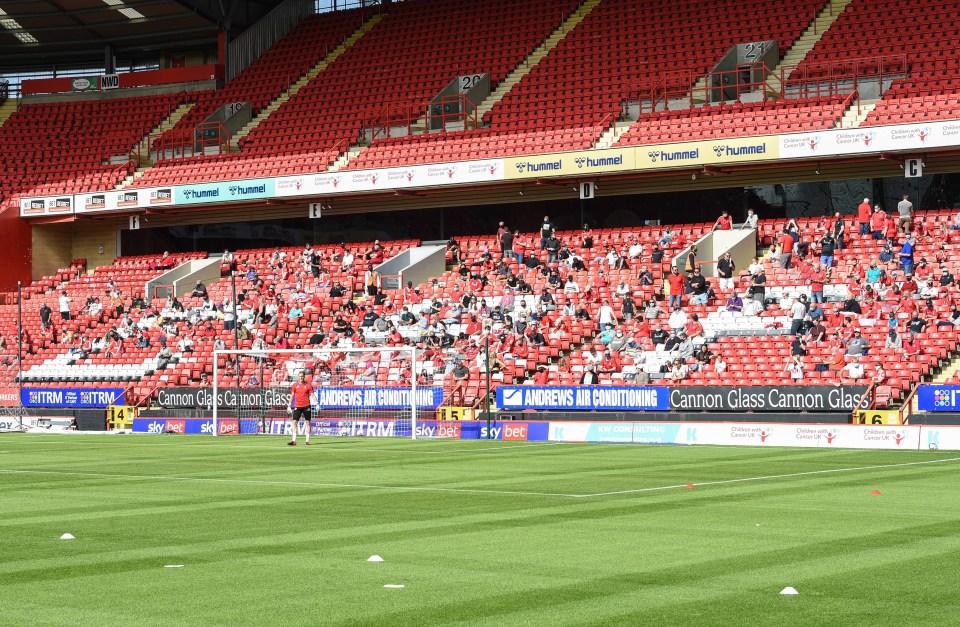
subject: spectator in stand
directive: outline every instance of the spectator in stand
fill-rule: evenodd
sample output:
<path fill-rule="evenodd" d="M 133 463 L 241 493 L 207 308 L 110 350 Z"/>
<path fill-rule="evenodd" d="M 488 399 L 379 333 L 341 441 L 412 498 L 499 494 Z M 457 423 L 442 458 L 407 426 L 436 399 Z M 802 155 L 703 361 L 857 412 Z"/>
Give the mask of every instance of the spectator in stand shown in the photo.
<path fill-rule="evenodd" d="M 927 320 L 921 318 L 918 311 L 913 311 L 911 317 L 907 322 L 907 326 L 911 334 L 915 335 L 923 332 L 928 324 Z"/>
<path fill-rule="evenodd" d="M 580 385 L 595 385 L 599 382 L 599 378 L 595 371 L 595 366 L 592 364 L 588 364 L 585 368 L 580 380 Z"/>
<path fill-rule="evenodd" d="M 644 265 L 645 266 L 641 266 L 640 271 L 638 275 L 638 281 L 640 286 L 652 286 L 654 283 L 654 278 L 653 274 L 649 271 L 648 266 Z"/>
<path fill-rule="evenodd" d="M 859 235 L 864 236 L 869 235 L 870 231 L 871 213 L 871 206 L 869 198 L 864 198 L 863 202 L 858 206 L 857 213 L 857 219 L 859 227 Z"/>
<path fill-rule="evenodd" d="M 826 273 L 821 265 L 822 264 L 816 263 L 808 277 L 811 289 L 811 303 L 824 303 L 824 298 L 823 293 L 826 280 Z"/>
<path fill-rule="evenodd" d="M 833 231 L 833 237 L 836 243 L 836 250 L 843 250 L 844 248 L 846 233 L 846 223 L 840 212 L 835 212 L 834 216 Z"/>
<path fill-rule="evenodd" d="M 634 237 L 633 242 L 629 248 L 627 253 L 628 259 L 636 259 L 642 256 L 643 252 L 643 248 L 638 237 Z"/>
<path fill-rule="evenodd" d="M 857 356 L 866 355 L 870 347 L 870 343 L 867 339 L 862 337 L 861 330 L 857 329 L 854 331 L 854 335 L 847 343 L 847 348 L 846 353 L 851 356 Z"/>
<path fill-rule="evenodd" d="M 785 371 L 789 372 L 790 376 L 793 381 L 801 381 L 804 377 L 804 369 L 801 356 L 797 355 L 794 355 L 791 360 L 787 362 L 784 368 Z"/>
<path fill-rule="evenodd" d="M 895 215 L 892 214 L 888 216 L 885 235 L 887 240 L 893 241 L 897 241 L 899 230 L 899 223 Z"/>
<path fill-rule="evenodd" d="M 714 361 L 714 370 L 717 374 L 721 374 L 725 373 L 727 369 L 727 365 L 722 355 L 718 353 Z"/>
<path fill-rule="evenodd" d="M 857 381 L 863 378 L 864 374 L 864 369 L 859 356 L 854 356 L 850 363 L 846 364 L 841 370 L 842 378 L 851 380 L 852 381 Z"/>
<path fill-rule="evenodd" d="M 70 311 L 71 300 L 67 294 L 67 290 L 63 290 L 58 300 L 60 316 L 62 321 L 67 321 L 71 320 L 71 309 Z"/>
<path fill-rule="evenodd" d="M 756 229 L 758 225 L 758 217 L 752 209 L 748 209 L 746 217 L 743 224 L 741 225 L 741 229 Z"/>
<path fill-rule="evenodd" d="M 760 304 L 764 304 L 765 300 L 766 276 L 762 265 L 752 277 L 750 291 L 752 298 Z"/>
<path fill-rule="evenodd" d="M 899 220 L 898 220 L 900 230 L 905 234 L 910 232 L 910 226 L 912 221 L 913 209 L 913 204 L 910 202 L 908 194 L 903 194 L 902 198 L 897 207 Z"/>
<path fill-rule="evenodd" d="M 688 322 L 684 327 L 684 334 L 692 340 L 696 340 L 698 338 L 702 338 L 704 331 L 702 324 L 700 323 L 698 314 L 692 314 Z"/>
<path fill-rule="evenodd" d="M 544 248 L 547 253 L 547 263 L 552 263 L 556 262 L 559 251 L 561 247 L 561 242 L 556 236 L 555 231 L 551 231 L 544 244 Z"/>
<path fill-rule="evenodd" d="M 621 314 L 622 318 L 626 323 L 632 320 L 636 314 L 636 305 L 631 294 L 629 292 L 623 296 L 621 303 Z"/>
<path fill-rule="evenodd" d="M 52 310 L 47 303 L 43 303 L 39 310 L 39 314 L 41 325 L 41 331 L 44 332 L 46 331 L 51 322 Z"/>
<path fill-rule="evenodd" d="M 702 275 L 699 267 L 694 270 L 688 284 L 692 294 L 691 301 L 692 304 L 701 305 L 706 305 L 708 300 L 708 285 L 706 279 Z"/>
<path fill-rule="evenodd" d="M 885 342 L 885 347 L 898 349 L 902 348 L 903 344 L 901 337 L 898 332 L 896 328 L 890 328 L 887 336 Z"/>
<path fill-rule="evenodd" d="M 206 287 L 201 280 L 197 280 L 196 284 L 194 288 L 191 293 L 192 297 L 200 298 L 205 300 L 208 296 L 208 292 Z"/>
<path fill-rule="evenodd" d="M 657 319 L 659 315 L 663 310 L 656 302 L 654 299 L 650 299 L 644 309 L 644 316 L 646 320 L 652 321 Z"/>
<path fill-rule="evenodd" d="M 498 226 L 497 237 L 501 252 L 501 258 L 504 258 L 508 253 L 512 252 L 513 234 L 510 229 L 506 227 L 504 222 L 500 221 Z"/>
<path fill-rule="evenodd" d="M 878 255 L 879 261 L 882 263 L 888 263 L 893 260 L 894 254 L 892 248 L 892 244 L 891 240 L 884 240 L 884 245 L 879 254 Z"/>
<path fill-rule="evenodd" d="M 679 308 L 682 304 L 682 297 L 685 290 L 685 277 L 681 275 L 678 268 L 674 266 L 667 278 L 667 282 L 669 294 L 668 303 L 668 308 Z"/>
<path fill-rule="evenodd" d="M 942 287 L 947 287 L 955 283 L 955 278 L 950 272 L 948 268 L 944 267 L 941 272 L 941 276 L 939 280 L 939 285 Z"/>
<path fill-rule="evenodd" d="M 912 275 L 914 266 L 914 253 L 915 239 L 909 234 L 900 251 L 899 256 L 900 262 L 906 275 Z"/>
<path fill-rule="evenodd" d="M 725 311 L 736 312 L 742 312 L 744 304 L 744 302 L 740 295 L 734 292 L 730 296 L 727 300 L 725 307 Z"/>
<path fill-rule="evenodd" d="M 718 218 L 713 227 L 713 230 L 718 230 L 725 231 L 732 230 L 733 224 L 732 219 L 729 215 L 727 211 L 722 211 L 721 216 Z"/>
<path fill-rule="evenodd" d="M 785 229 L 777 239 L 777 243 L 779 246 L 779 259 L 780 267 L 786 269 L 790 267 L 790 265 L 795 245 L 795 240 L 791 235 L 789 231 Z"/>
<path fill-rule="evenodd" d="M 594 240 L 592 231 L 588 224 L 583 224 L 583 225 L 580 237 L 581 241 L 581 247 L 584 249 L 591 249 L 594 244 Z"/>
<path fill-rule="evenodd" d="M 669 375 L 672 380 L 679 381 L 686 379 L 689 372 L 688 368 L 682 359 L 674 359 Z"/>
<path fill-rule="evenodd" d="M 800 294 L 799 297 L 796 297 L 793 302 L 790 309 L 791 321 L 791 327 L 790 331 L 791 335 L 795 335 L 799 332 L 807 313 L 807 298 L 805 294 Z"/>
<path fill-rule="evenodd" d="M 717 263 L 717 274 L 719 278 L 719 286 L 721 290 L 734 290 L 734 275 L 736 271 L 736 266 L 733 260 L 730 252 L 725 252 L 720 258 Z"/>
<path fill-rule="evenodd" d="M 955 215 L 954 219 L 950 225 L 948 230 L 955 231 L 960 230 L 960 211 Z"/>
<path fill-rule="evenodd" d="M 825 267 L 833 267 L 835 255 L 835 250 L 837 247 L 837 242 L 830 232 L 826 232 L 820 241 L 820 264 Z"/>
<path fill-rule="evenodd" d="M 518 265 L 523 265 L 526 248 L 525 244 L 521 241 L 519 231 L 515 230 L 513 234 L 513 255 L 515 260 Z"/>
<path fill-rule="evenodd" d="M 874 212 L 871 214 L 870 221 L 872 238 L 875 240 L 880 240 L 884 239 L 886 229 L 887 215 L 880 206 L 878 203 L 874 208 Z"/>
<path fill-rule="evenodd" d="M 672 230 L 668 227 L 666 227 L 663 232 L 661 238 L 657 241 L 658 245 L 662 248 L 666 248 L 673 240 L 675 236 Z"/>
<path fill-rule="evenodd" d="M 882 269 L 878 267 L 877 262 L 873 261 L 870 265 L 865 274 L 865 278 L 868 284 L 872 286 L 876 289 L 883 275 Z"/>
<path fill-rule="evenodd" d="M 617 324 L 616 315 L 608 299 L 604 299 L 598 314 L 598 322 L 601 330 L 613 329 Z"/>
<path fill-rule="evenodd" d="M 540 228 L 540 250 L 546 250 L 546 242 L 554 231 L 555 229 L 554 225 L 550 221 L 549 216 L 544 215 L 543 222 Z"/>
<path fill-rule="evenodd" d="M 683 312 L 679 306 L 675 306 L 668 319 L 668 325 L 674 333 L 680 332 L 686 325 L 688 321 L 687 315 Z"/>

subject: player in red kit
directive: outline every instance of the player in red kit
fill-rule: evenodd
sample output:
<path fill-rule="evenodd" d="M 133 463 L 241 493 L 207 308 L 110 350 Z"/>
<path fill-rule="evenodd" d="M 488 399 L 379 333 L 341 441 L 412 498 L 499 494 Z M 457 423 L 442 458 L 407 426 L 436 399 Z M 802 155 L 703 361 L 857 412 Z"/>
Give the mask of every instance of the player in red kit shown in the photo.
<path fill-rule="evenodd" d="M 292 440 L 287 444 L 294 447 L 297 442 L 297 432 L 300 420 L 305 419 L 307 423 L 305 443 L 310 446 L 310 435 L 312 424 L 311 406 L 315 396 L 314 386 L 306 381 L 306 374 L 304 370 L 299 370 L 298 379 L 291 388 L 291 400 L 288 411 L 291 415 L 291 424 Z"/>

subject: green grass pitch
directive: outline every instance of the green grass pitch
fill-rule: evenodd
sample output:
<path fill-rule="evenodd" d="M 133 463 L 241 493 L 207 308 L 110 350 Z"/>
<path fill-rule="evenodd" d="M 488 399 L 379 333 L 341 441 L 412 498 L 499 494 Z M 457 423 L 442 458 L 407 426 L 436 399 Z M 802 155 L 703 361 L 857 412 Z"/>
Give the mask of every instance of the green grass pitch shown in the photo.
<path fill-rule="evenodd" d="M 600 445 L 315 437 L 313 446 L 288 447 L 277 437 L 35 435 L 5 434 L 0 445 L 0 623 L 67 625 L 569 625 L 957 625 L 960 619 L 960 454 L 943 451 L 903 452 L 790 449 Z M 786 585 L 798 589 L 798 597 L 778 594 Z M 375 553 L 386 561 L 368 563 Z"/>

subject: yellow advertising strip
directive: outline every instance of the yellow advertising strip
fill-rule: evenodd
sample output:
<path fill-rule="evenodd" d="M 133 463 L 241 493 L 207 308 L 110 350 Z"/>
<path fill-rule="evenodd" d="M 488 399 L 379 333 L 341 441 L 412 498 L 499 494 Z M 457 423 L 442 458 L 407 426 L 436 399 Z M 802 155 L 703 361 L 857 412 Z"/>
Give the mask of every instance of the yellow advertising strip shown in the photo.
<path fill-rule="evenodd" d="M 635 149 L 631 147 L 623 148 L 524 156 L 504 159 L 504 175 L 507 180 L 529 179 L 556 176 L 579 176 L 635 170 Z"/>
<path fill-rule="evenodd" d="M 635 163 L 638 170 L 649 170 L 707 165 L 721 165 L 779 159 L 780 136 L 718 139 L 674 144 L 644 146 L 636 147 Z"/>
<path fill-rule="evenodd" d="M 775 135 L 759 137 L 716 139 L 690 142 L 629 147 L 590 151 L 584 151 L 505 158 L 504 175 L 507 180 L 517 180 L 564 176 L 573 177 L 599 174 L 744 163 L 779 159 L 780 136 Z"/>

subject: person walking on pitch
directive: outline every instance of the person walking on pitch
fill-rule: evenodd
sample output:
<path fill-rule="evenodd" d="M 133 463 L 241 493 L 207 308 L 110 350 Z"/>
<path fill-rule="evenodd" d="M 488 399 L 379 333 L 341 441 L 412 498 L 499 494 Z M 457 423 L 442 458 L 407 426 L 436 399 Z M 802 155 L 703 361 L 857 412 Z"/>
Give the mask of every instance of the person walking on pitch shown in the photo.
<path fill-rule="evenodd" d="M 298 373 L 298 380 L 291 388 L 291 400 L 288 412 L 291 416 L 291 425 L 292 440 L 287 444 L 294 447 L 297 442 L 297 433 L 300 420 L 306 419 L 305 444 L 310 446 L 310 434 L 312 426 L 311 404 L 316 398 L 316 393 L 312 383 L 306 382 L 306 373 L 301 369 Z"/>

